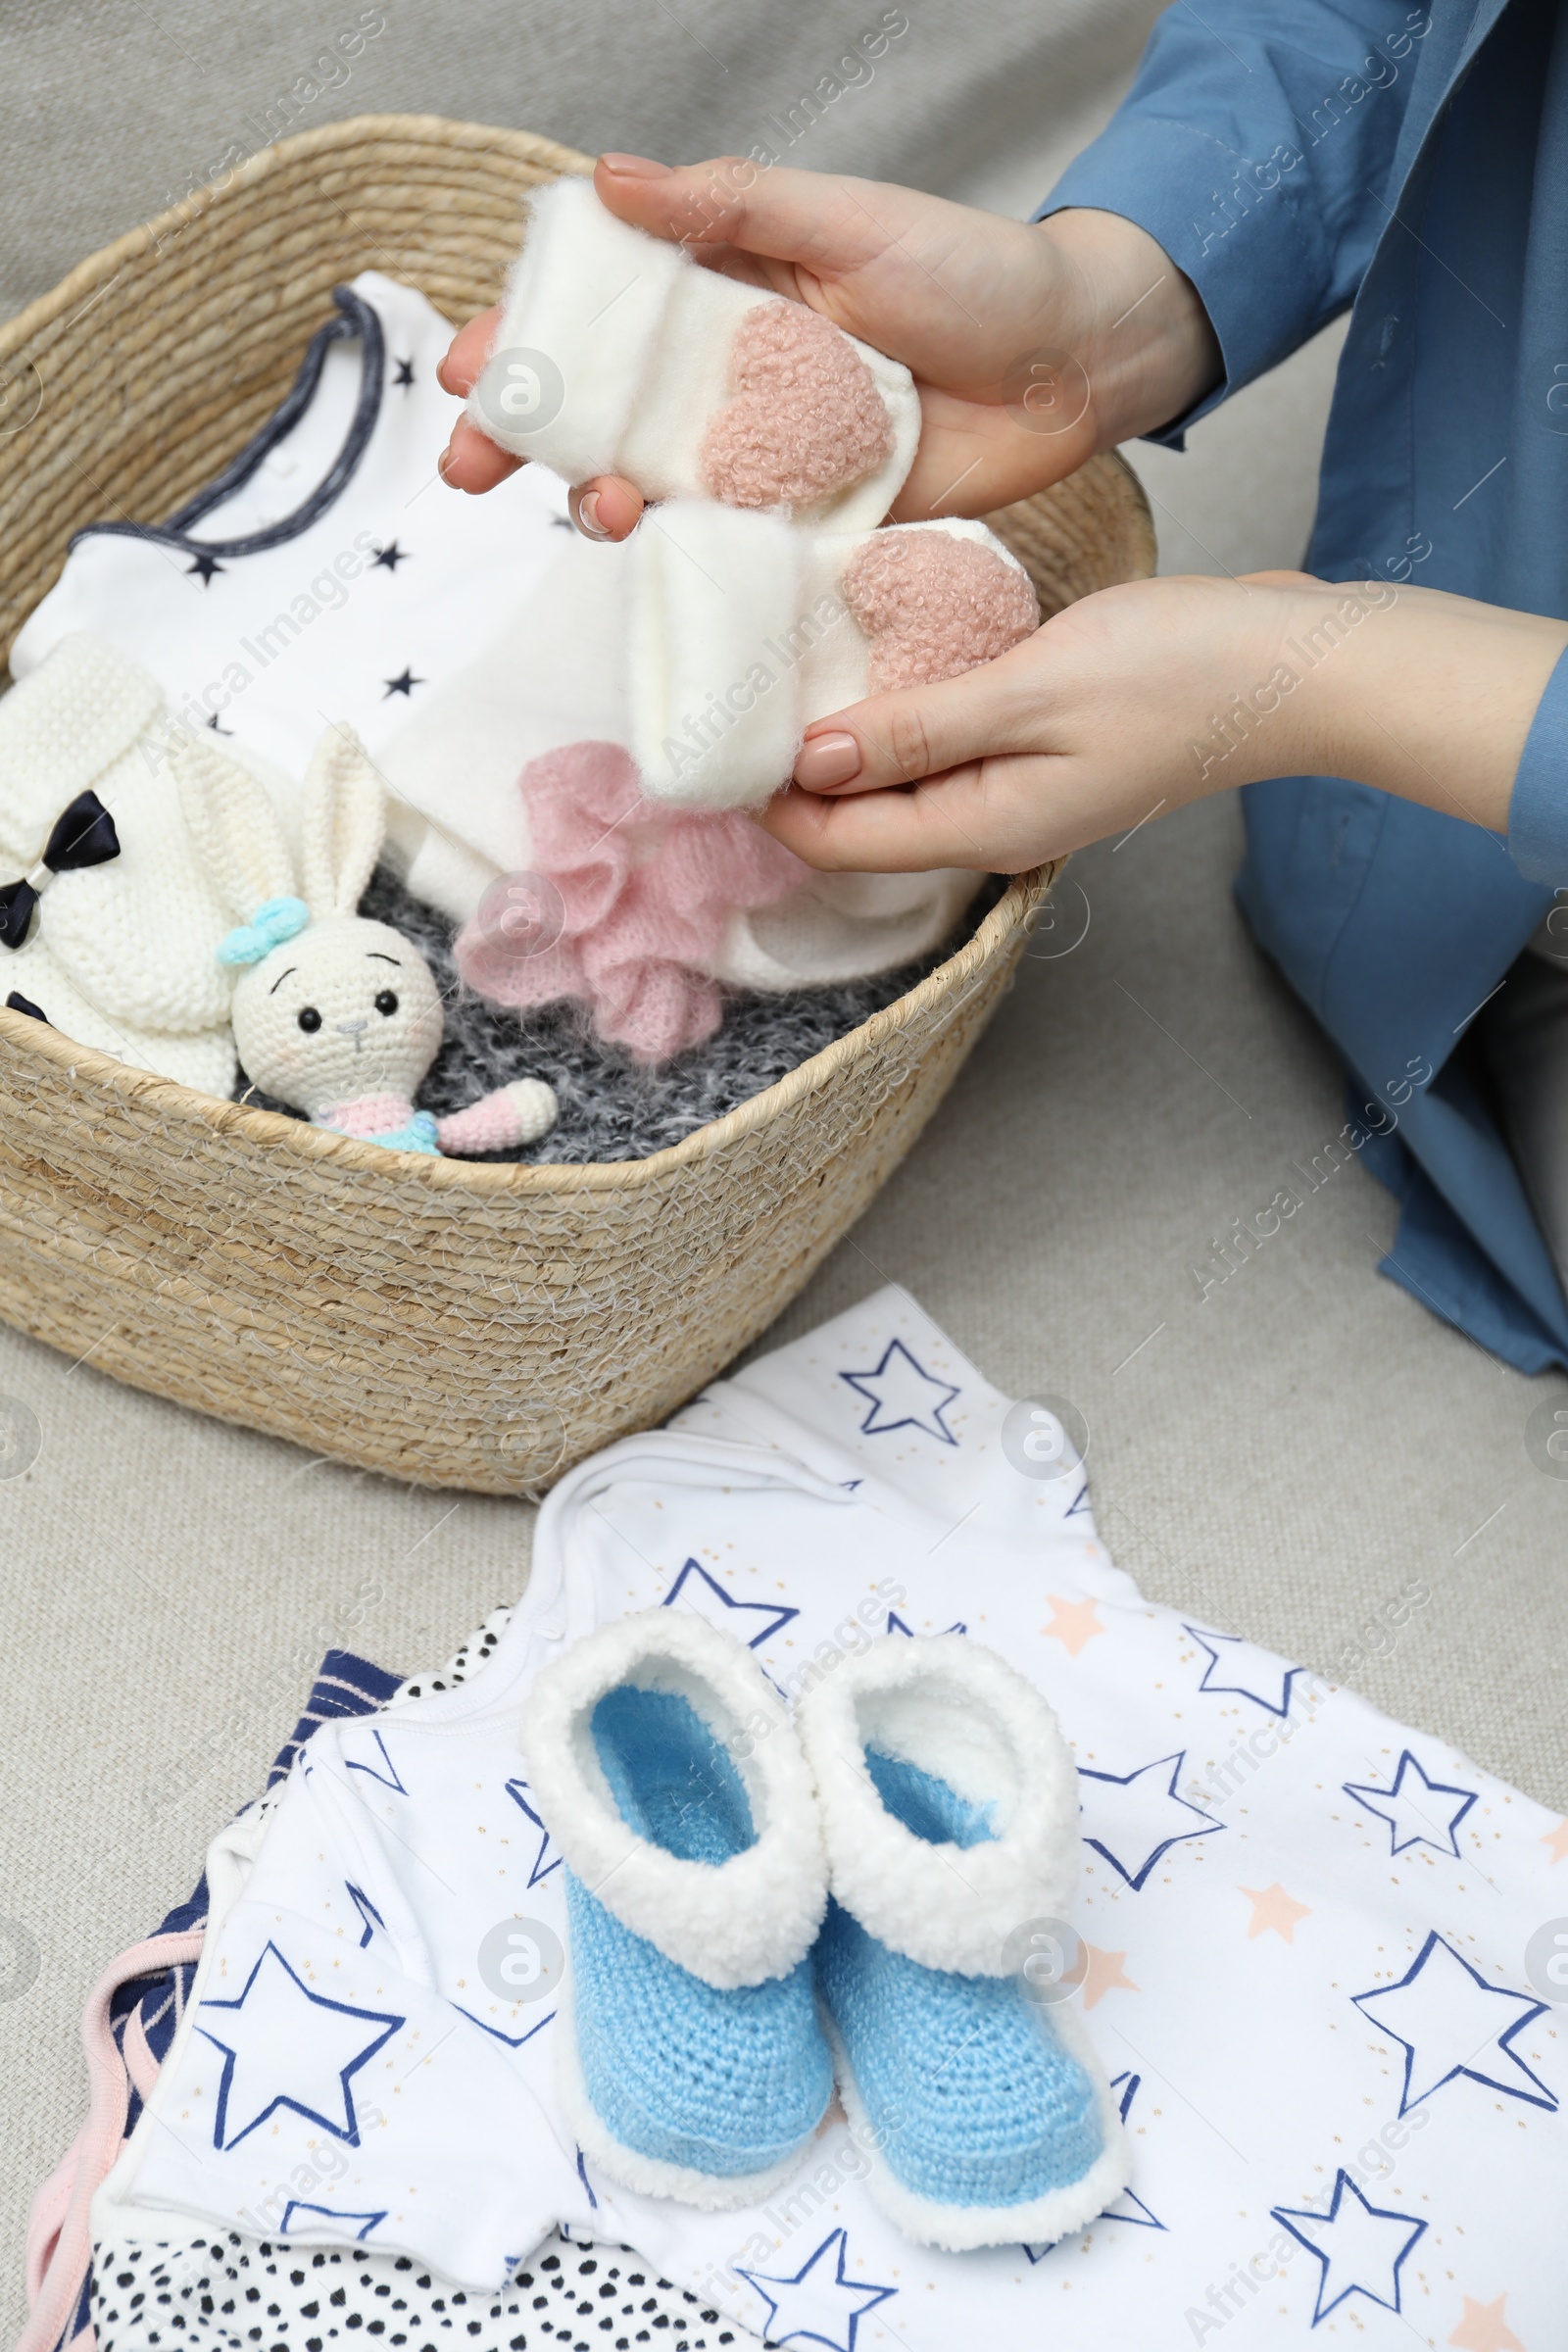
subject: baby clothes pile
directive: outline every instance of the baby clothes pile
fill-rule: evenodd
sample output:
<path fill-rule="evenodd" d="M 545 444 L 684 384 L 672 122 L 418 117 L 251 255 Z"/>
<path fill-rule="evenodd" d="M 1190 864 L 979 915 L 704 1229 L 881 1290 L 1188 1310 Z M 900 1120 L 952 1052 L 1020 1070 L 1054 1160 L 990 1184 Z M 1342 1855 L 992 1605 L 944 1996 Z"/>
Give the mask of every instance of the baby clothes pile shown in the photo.
<path fill-rule="evenodd" d="M 875 529 L 912 462 L 919 409 L 907 374 L 804 308 L 700 271 L 685 253 L 612 220 L 587 183 L 571 181 L 538 197 L 496 351 L 471 406 L 488 430 L 539 460 L 478 499 L 447 491 L 435 468 L 459 404 L 435 380 L 451 329 L 420 294 L 369 270 L 340 289 L 285 402 L 220 476 L 160 527 L 111 520 L 77 533 L 61 577 L 28 618 L 11 654 L 17 687 L 0 707 L 0 853 L 31 894 L 1 925 L 13 997 L 72 1037 L 213 1093 L 233 1083 L 221 899 L 181 831 L 173 771 L 191 732 L 261 784 L 296 847 L 305 775 L 329 735 L 361 743 L 387 792 L 385 857 L 411 893 L 458 926 L 457 968 L 479 995 L 520 1012 L 563 1000 L 582 1004 L 600 1037 L 654 1064 L 714 1034 L 727 988 L 788 992 L 899 968 L 938 947 L 975 894 L 977 875 L 816 876 L 741 815 L 786 781 L 804 724 L 878 686 L 971 666 L 1037 625 L 1033 588 L 1012 557 L 977 523 Z M 624 546 L 592 545 L 568 521 L 564 481 L 612 461 L 662 501 Z M 515 429 L 518 347 L 559 354 L 560 396 L 549 423 Z M 107 822 L 68 843 L 50 830 L 86 791 Z M 116 956 L 89 942 L 101 912 Z M 508 882 L 523 884 L 521 935 Z"/>
<path fill-rule="evenodd" d="M 309 2346 L 376 2322 L 375 2332 L 499 2351 L 538 2324 L 538 2277 L 573 2239 L 629 2246 L 719 2319 L 688 2341 L 746 2330 L 839 2352 L 1328 2340 L 1395 2351 L 1509 2334 L 1529 2352 L 1560 2340 L 1568 2253 L 1560 2225 L 1568 2066 L 1550 1954 L 1560 1950 L 1565 1826 L 1434 1739 L 1238 1638 L 1143 1599 L 1098 1541 L 1079 1456 L 1042 1406 L 1008 1403 L 900 1293 L 884 1293 L 715 1387 L 662 1432 L 627 1441 L 582 1466 L 555 1490 L 538 1524 L 527 1593 L 485 1660 L 461 1688 L 424 1689 L 378 1715 L 320 1725 L 298 1756 L 279 1796 L 210 1849 L 211 1921 L 190 1996 L 145 2110 L 92 2208 L 101 2352 L 220 2346 L 250 2323 L 231 2315 L 259 2298 L 260 2342 Z M 720 2140 L 754 2176 L 766 2134 L 731 2129 L 767 2112 L 782 2141 L 828 2098 L 809 2004 L 790 1989 L 828 1886 L 814 1964 L 843 2105 L 829 2104 L 787 2175 L 750 2203 L 667 2195 L 668 2179 L 639 2169 L 705 2158 Z M 1004 2001 L 1038 2029 L 1027 2063 L 1055 2073 L 1027 2105 L 1037 2143 L 1054 2133 L 1054 2183 L 1036 2144 L 997 2196 L 996 2097 L 976 2103 Z M 704 2045 L 710 2095 L 680 2117 L 686 2144 L 642 2149 L 647 2090 Z M 1008 2242 L 970 2243 L 953 2227 L 965 2162 L 1017 2219 Z M 1053 1714 L 1076 1768 L 1077 1822 L 1061 1794 Z M 751 2042 L 731 2024 L 735 1985 L 754 1986 Z M 1015 1973 L 986 1977 L 1000 1929 Z M 1041 1811 L 1008 1793 L 1011 1758 Z"/>

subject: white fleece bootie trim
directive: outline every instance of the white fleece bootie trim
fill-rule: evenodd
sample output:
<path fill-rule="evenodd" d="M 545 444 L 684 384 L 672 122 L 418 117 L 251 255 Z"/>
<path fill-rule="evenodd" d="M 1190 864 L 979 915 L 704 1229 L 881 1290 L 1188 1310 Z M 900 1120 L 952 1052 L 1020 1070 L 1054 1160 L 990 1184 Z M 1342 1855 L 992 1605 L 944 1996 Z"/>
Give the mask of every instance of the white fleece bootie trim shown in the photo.
<path fill-rule="evenodd" d="M 1076 1772 L 1054 1714 L 1039 1692 L 997 1654 L 963 1636 L 884 1640 L 820 1683 L 803 1701 L 796 1720 L 814 1776 L 832 1893 L 869 1935 L 923 1966 L 972 1976 L 1005 1976 L 1014 1970 L 1007 1939 L 1026 1922 L 1062 1913 L 1078 1877 L 1079 1801 Z M 867 1747 L 935 1776 L 968 1804 L 991 1808 L 992 1838 L 968 1845 L 935 1844 L 913 1834 L 886 1808 L 866 1765 Z"/>
<path fill-rule="evenodd" d="M 620 1923 L 704 1983 L 727 1990 L 783 1976 L 803 1958 L 813 1941 L 826 1906 L 825 1869 L 810 1776 L 784 1704 L 749 1651 L 693 1615 L 662 1607 L 623 1619 L 585 1638 L 536 1679 L 521 1729 L 530 1784 L 546 1825 L 573 1875 Z M 720 1864 L 685 1861 L 642 1837 L 623 1820 L 598 1758 L 592 1732 L 593 1709 L 608 1692 L 625 1684 L 682 1697 L 725 1747 L 745 1788 L 756 1835 L 754 1844 Z"/>
<path fill-rule="evenodd" d="M 589 180 L 559 179 L 532 199 L 524 248 L 512 273 L 494 350 L 467 405 L 469 418 L 503 448 L 543 463 L 574 484 L 606 472 L 622 473 L 650 499 L 712 498 L 749 508 L 787 508 L 800 517 L 844 528 L 870 528 L 883 518 L 913 464 L 920 427 L 919 402 L 909 372 L 806 307 L 698 266 L 685 247 L 621 222 L 603 206 Z"/>
<path fill-rule="evenodd" d="M 760 806 L 788 780 L 803 731 L 812 720 L 880 691 L 955 676 L 1012 648 L 1040 625 L 1036 593 L 1022 564 L 982 522 L 958 520 L 893 526 L 867 533 L 803 532 L 778 514 L 749 513 L 710 502 L 674 501 L 646 515 L 631 543 L 629 652 L 632 749 L 649 795 L 679 806 L 711 808 Z"/>

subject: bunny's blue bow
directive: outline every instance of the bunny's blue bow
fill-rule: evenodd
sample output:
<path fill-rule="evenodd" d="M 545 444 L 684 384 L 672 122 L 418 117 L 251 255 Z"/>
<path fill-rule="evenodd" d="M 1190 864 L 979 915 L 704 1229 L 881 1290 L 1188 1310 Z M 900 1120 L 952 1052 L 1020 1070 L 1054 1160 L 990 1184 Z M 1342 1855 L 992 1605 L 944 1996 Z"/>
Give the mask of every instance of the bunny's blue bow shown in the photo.
<path fill-rule="evenodd" d="M 260 961 L 275 947 L 296 936 L 309 921 L 309 910 L 303 900 L 283 895 L 261 904 L 250 924 L 237 927 L 226 934 L 217 950 L 218 959 L 223 964 L 252 964 Z"/>

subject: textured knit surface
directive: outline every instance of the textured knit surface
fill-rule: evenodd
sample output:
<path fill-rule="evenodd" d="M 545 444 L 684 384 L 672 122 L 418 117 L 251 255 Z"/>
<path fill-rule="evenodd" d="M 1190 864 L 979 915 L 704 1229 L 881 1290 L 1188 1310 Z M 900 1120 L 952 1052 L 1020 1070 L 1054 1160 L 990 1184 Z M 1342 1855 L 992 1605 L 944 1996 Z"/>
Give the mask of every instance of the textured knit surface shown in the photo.
<path fill-rule="evenodd" d="M 810 1963 L 803 1960 L 785 1977 L 725 1991 L 708 1985 L 624 1928 L 568 1871 L 565 1875 L 577 2050 L 589 2098 L 611 2136 L 639 2155 L 725 2179 L 767 2171 L 810 2136 L 832 2098 L 832 2067 L 816 2019 Z"/>
<path fill-rule="evenodd" d="M 613 2137 L 643 2156 L 725 2177 L 765 2171 L 814 2131 L 832 2095 L 831 2064 L 815 2017 L 809 1963 L 803 1959 L 784 1977 L 725 1991 L 705 1984 L 631 1931 L 568 1870 L 566 1879 L 577 2049 L 588 2096 Z M 698 1868 L 718 1866 L 757 1842 L 751 1807 L 736 1764 L 686 1699 L 673 1693 L 621 1685 L 598 1700 L 589 1727 L 600 1765 L 620 1815 L 639 1835 Z"/>
<path fill-rule="evenodd" d="M 809 879 L 808 869 L 745 816 L 728 812 L 693 818 L 644 801 L 631 756 L 614 743 L 582 742 L 529 761 L 517 784 L 529 811 L 531 872 L 546 879 L 549 906 L 529 910 L 560 936 L 529 941 L 537 952 L 518 955 L 486 905 L 459 935 L 453 952 L 459 970 L 475 991 L 499 1004 L 523 1008 L 573 999 L 591 1009 L 595 1034 L 646 1064 L 659 1063 L 712 1035 L 723 1017 L 722 992 L 701 969 L 714 956 L 731 910 L 769 905 Z"/>
<path fill-rule="evenodd" d="M 677 1142 L 707 1121 L 718 1118 L 893 1002 L 947 953 L 945 948 L 902 970 L 834 986 L 785 993 L 724 992 L 722 1025 L 714 1035 L 660 1066 L 647 1068 L 594 1035 L 581 1005 L 544 1004 L 521 1013 L 494 1005 L 465 989 L 457 972 L 449 923 L 414 898 L 382 866 L 362 903 L 362 912 L 389 923 L 415 942 L 435 973 L 447 1015 L 444 1041 L 419 1097 L 420 1106 L 444 1116 L 515 1077 L 539 1078 L 554 1087 L 560 1107 L 558 1123 L 537 1143 L 471 1157 L 537 1162 L 575 1162 L 643 1157 Z M 966 934 L 1001 894 L 1002 884 L 989 881 L 963 920 Z M 248 1087 L 242 1074 L 235 1095 L 282 1111 L 289 1107 Z"/>
<path fill-rule="evenodd" d="M 936 1774 L 871 1745 L 864 1752 L 865 1769 L 886 1810 L 920 1839 L 935 1844 L 952 1843 L 963 1849 L 993 1837 L 992 1806 L 968 1802 Z"/>
<path fill-rule="evenodd" d="M 1561 1570 L 1568 1485 L 1541 1472 L 1524 1446 L 1529 1415 L 1568 1387 L 1503 1374 L 1371 1271 L 1393 1226 L 1393 1202 L 1354 1166 L 1324 1182 L 1293 1223 L 1200 1302 L 1187 1269 L 1343 1124 L 1339 1076 L 1304 1016 L 1248 943 L 1228 892 L 1240 846 L 1234 810 L 1222 805 L 1161 819 L 1076 861 L 1052 960 L 1033 959 L 921 1146 L 772 1335 L 800 1335 L 890 1277 L 906 1285 L 1004 1387 L 1069 1395 L 1089 1418 L 1101 1521 L 1147 1592 L 1321 1665 L 1560 1808 L 1568 1805 L 1568 1595 Z M 40 1424 L 38 1459 L 7 1484 L 5 1604 L 13 1666 L 0 1873 L 23 1942 L 0 2019 L 9 2120 L 4 2151 L 5 2335 L 18 2328 L 24 2207 L 80 2119 L 80 2009 L 105 1957 L 145 1932 L 172 1887 L 189 1884 L 211 1825 L 250 1794 L 324 1646 L 349 1640 L 391 1659 L 438 1657 L 525 1575 L 532 1513 L 523 1505 L 405 1491 L 136 1394 L 11 1330 L 0 1331 L 0 1383 Z M 909 30 L 811 119 L 802 103 L 838 48 L 820 15 L 743 0 L 679 0 L 677 21 L 642 0 L 599 0 L 590 42 L 577 0 L 472 0 L 465 11 L 406 0 L 356 59 L 332 46 L 342 19 L 271 0 L 170 0 L 111 24 L 24 0 L 0 25 L 10 114 L 0 308 L 14 310 L 262 135 L 375 109 L 426 110 L 674 159 L 744 150 L 764 137 L 793 162 L 908 182 L 1024 216 L 1110 111 L 1156 7 L 1146 0 L 988 0 L 981 36 L 972 0 L 919 0 Z M 1129 453 L 1154 499 L 1165 570 L 1241 571 L 1300 562 L 1339 328 L 1193 430 L 1186 454 L 1140 444 Z M 332 54 L 313 101 L 291 97 L 306 61 Z M 544 2344 L 614 2343 L 584 2325 Z M 1434 1597 L 1413 1610 L 1396 1597 L 1418 1576 Z"/>
<path fill-rule="evenodd" d="M 730 347 L 733 398 L 716 414 L 704 438 L 701 465 L 712 496 L 742 506 L 809 506 L 868 473 L 892 453 L 891 423 L 870 371 L 856 351 L 820 315 L 799 304 L 759 306 L 745 316 Z"/>
<path fill-rule="evenodd" d="M 744 1785 L 728 1752 L 702 1723 L 689 1701 L 675 1693 L 625 1685 L 606 1693 L 594 1709 L 590 1728 L 599 1761 L 620 1814 L 639 1834 L 682 1860 L 717 1865 L 755 1843 L 757 1835 Z"/>
<path fill-rule="evenodd" d="M 985 547 L 929 528 L 868 539 L 842 575 L 846 600 L 859 627 L 871 641 L 867 684 L 874 693 L 956 676 L 1008 651 L 1039 627 L 1040 615 L 1034 590 L 1026 575 Z"/>
<path fill-rule="evenodd" d="M 818 1985 L 842 2037 L 858 2091 L 887 2166 L 907 2188 L 942 2204 L 994 2206 L 1029 2202 L 1083 2179 L 1103 2145 L 1093 2083 L 1081 2065 L 1055 2042 L 1046 2009 L 1026 1999 L 1018 1979 L 969 1978 L 921 1966 L 871 1937 L 836 1900 L 831 1905 L 813 1957 Z"/>

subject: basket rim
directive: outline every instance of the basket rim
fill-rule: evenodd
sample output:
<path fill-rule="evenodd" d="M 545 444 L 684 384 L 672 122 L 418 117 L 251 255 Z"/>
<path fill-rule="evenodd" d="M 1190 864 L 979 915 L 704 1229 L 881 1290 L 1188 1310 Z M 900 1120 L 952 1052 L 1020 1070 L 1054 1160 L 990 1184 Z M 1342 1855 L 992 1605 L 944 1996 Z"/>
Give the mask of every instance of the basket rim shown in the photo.
<path fill-rule="evenodd" d="M 0 325 L 0 363 L 122 269 L 235 191 L 251 187 L 301 158 L 373 138 L 416 137 L 431 145 L 471 150 L 506 148 L 518 162 L 534 163 L 562 175 L 591 172 L 595 158 L 540 134 L 503 126 L 472 123 L 437 115 L 368 114 L 347 118 L 289 135 L 259 150 L 231 170 L 80 261 L 55 285 Z"/>
<path fill-rule="evenodd" d="M 643 1158 L 568 1163 L 476 1163 L 431 1154 L 397 1152 L 277 1113 L 216 1097 L 134 1067 L 0 1004 L 0 1044 L 49 1059 L 92 1091 L 118 1096 L 131 1108 L 204 1127 L 220 1139 L 290 1151 L 302 1158 L 385 1176 L 390 1156 L 399 1175 L 436 1190 L 485 1196 L 627 1190 L 716 1154 L 762 1127 L 924 1012 L 960 998 L 1046 897 L 1065 862 L 1062 858 L 1012 876 L 1004 895 L 959 949 L 898 999 L 717 1119 L 705 1123 L 682 1140 Z M 234 193 L 254 186 L 302 158 L 377 140 L 414 139 L 459 151 L 502 150 L 559 175 L 591 172 L 594 158 L 537 133 L 431 115 L 392 114 L 353 116 L 282 138 L 78 263 L 58 284 L 0 325 L 0 365 L 158 244 Z"/>

